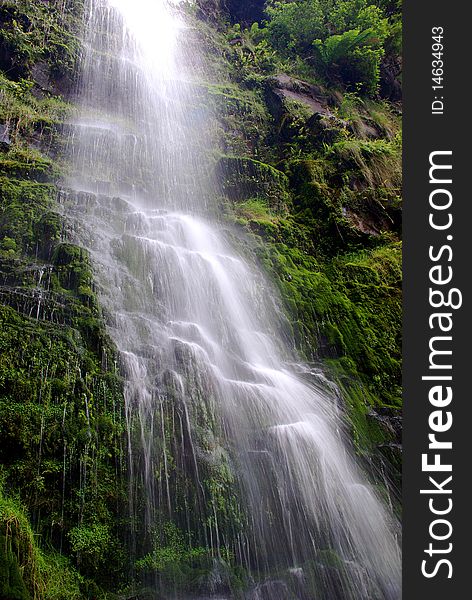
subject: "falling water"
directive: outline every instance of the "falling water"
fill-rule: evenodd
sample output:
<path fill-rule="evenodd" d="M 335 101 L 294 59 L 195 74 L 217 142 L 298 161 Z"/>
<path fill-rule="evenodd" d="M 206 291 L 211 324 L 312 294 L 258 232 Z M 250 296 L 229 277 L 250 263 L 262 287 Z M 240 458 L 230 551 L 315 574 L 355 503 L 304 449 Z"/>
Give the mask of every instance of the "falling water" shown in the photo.
<path fill-rule="evenodd" d="M 251 598 L 282 600 L 284 587 L 298 581 L 297 597 L 330 600 L 396 600 L 401 596 L 396 525 L 356 465 L 344 440 L 344 425 L 337 395 L 322 376 L 307 378 L 308 369 L 298 363 L 283 335 L 283 322 L 276 297 L 260 272 L 229 243 L 225 227 L 212 219 L 211 122 L 198 81 L 205 73 L 196 32 L 187 25 L 179 0 L 90 0 L 79 91 L 80 117 L 71 125 L 70 146 L 71 176 L 61 196 L 72 230 L 71 235 L 90 251 L 110 333 L 118 348 L 124 377 L 128 439 L 130 550 L 133 562 L 163 544 L 171 522 L 181 532 L 189 546 L 205 549 L 218 565 L 230 560 L 245 567 L 255 582 Z M 315 569 L 315 581 L 307 584 L 309 566 Z M 319 559 L 331 555 L 331 564 Z"/>

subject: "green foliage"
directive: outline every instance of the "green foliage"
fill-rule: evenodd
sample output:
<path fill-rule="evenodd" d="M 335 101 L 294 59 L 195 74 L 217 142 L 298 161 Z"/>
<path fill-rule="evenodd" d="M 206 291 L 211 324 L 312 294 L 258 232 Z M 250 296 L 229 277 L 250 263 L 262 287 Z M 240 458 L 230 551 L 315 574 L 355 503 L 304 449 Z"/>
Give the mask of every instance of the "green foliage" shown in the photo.
<path fill-rule="evenodd" d="M 60 124 L 73 113 L 73 106 L 57 96 L 49 95 L 40 98 L 34 91 L 34 82 L 31 78 L 14 81 L 8 78 L 0 72 L 0 119 L 8 129 L 10 139 L 15 146 L 25 147 L 25 142 L 32 140 L 38 136 L 52 149 L 60 142 Z"/>
<path fill-rule="evenodd" d="M 78 557 L 79 563 L 85 563 L 89 570 L 97 570 L 101 568 L 106 557 L 108 549 L 112 540 L 112 536 L 108 524 L 93 523 L 89 525 L 80 525 L 72 528 L 67 535 L 71 545 L 71 549 Z"/>
<path fill-rule="evenodd" d="M 354 28 L 339 35 L 330 36 L 323 43 L 320 39 L 314 40 L 314 47 L 317 53 L 318 63 L 322 68 L 323 72 L 329 77 L 339 77 L 345 85 L 353 87 L 358 90 L 372 95 L 378 90 L 380 70 L 380 63 L 384 53 L 382 48 L 378 47 L 380 42 L 372 28 L 362 31 Z"/>
<path fill-rule="evenodd" d="M 380 68 L 386 52 L 391 56 L 397 56 L 399 52 L 399 20 L 396 13 L 387 14 L 385 8 L 370 0 L 342 0 L 338 2 L 327 0 L 295 0 L 288 2 L 270 2 L 267 9 L 268 18 L 265 33 L 271 45 L 281 54 L 293 58 L 300 57 L 308 63 L 328 81 L 360 92 L 367 95 L 375 95 L 378 91 L 380 76 Z"/>
<path fill-rule="evenodd" d="M 335 143 L 327 149 L 326 155 L 328 159 L 333 161 L 336 166 L 338 173 L 342 174 L 344 181 L 350 183 L 355 179 L 362 187 L 381 187 L 390 189 L 398 192 L 401 184 L 401 138 L 398 134 L 393 140 L 380 139 L 374 140 L 361 140 L 353 138 Z"/>
<path fill-rule="evenodd" d="M 314 42 L 316 48 L 319 54 L 320 59 L 326 68 L 333 63 L 335 64 L 341 60 L 345 59 L 352 50 L 363 45 L 371 39 L 372 35 L 371 29 L 361 32 L 358 30 L 349 30 L 340 35 L 332 35 L 323 42 L 319 39 Z"/>
<path fill-rule="evenodd" d="M 385 101 L 376 101 L 360 97 L 357 93 L 347 92 L 343 94 L 339 109 L 340 118 L 347 119 L 355 136 L 361 139 L 365 139 L 373 136 L 390 140 L 397 138 L 398 141 L 401 127 L 401 121 L 398 115 L 394 113 L 390 104 Z"/>
<path fill-rule="evenodd" d="M 227 39 L 233 43 L 233 56 L 231 56 L 231 62 L 232 66 L 242 73 L 251 71 L 253 76 L 257 73 L 259 78 L 265 74 L 273 72 L 276 67 L 275 59 L 276 57 L 276 51 L 266 38 L 266 30 L 260 27 L 258 23 L 254 23 L 250 29 L 243 29 L 238 25 L 233 26 L 227 33 Z M 240 78 L 250 84 L 250 77 L 246 77 Z"/>
<path fill-rule="evenodd" d="M 321 0 L 305 0 L 292 2 L 274 2 L 269 4 L 267 11 L 269 18 L 267 29 L 267 35 L 272 46 L 281 52 L 289 54 L 293 52 L 304 53 L 309 52 L 314 39 L 323 38 L 329 33 L 325 23 L 325 16 Z"/>
<path fill-rule="evenodd" d="M 136 562 L 136 566 L 139 570 L 148 572 L 157 571 L 163 571 L 172 566 L 177 566 L 182 563 L 190 563 L 194 560 L 208 555 L 208 549 L 202 547 L 192 548 L 185 543 L 185 539 L 183 534 L 172 521 L 164 523 L 163 531 L 156 535 L 155 547 L 152 552 Z"/>
<path fill-rule="evenodd" d="M 5 496 L 2 485 L 0 489 L 0 597 L 12 600 L 82 600 L 81 588 L 83 580 L 73 568 L 67 559 L 53 552 L 44 552 L 39 546 L 28 519 L 18 501 Z"/>
<path fill-rule="evenodd" d="M 82 0 L 68 0 L 64 3 L 60 0 L 53 0 L 47 3 L 39 2 L 32 0 L 5 0 L 0 7 L 0 41 L 1 55 L 0 68 L 10 73 L 16 79 L 28 76 L 32 67 L 37 63 L 43 61 L 47 63 L 56 77 L 72 76 L 75 63 L 79 49 L 79 43 L 76 34 L 80 27 L 80 11 L 83 4 Z"/>
<path fill-rule="evenodd" d="M 0 535 L 0 595 L 11 600 L 29 600 L 30 597 L 24 581 L 22 577 L 18 559 L 12 550 L 5 536 Z"/>

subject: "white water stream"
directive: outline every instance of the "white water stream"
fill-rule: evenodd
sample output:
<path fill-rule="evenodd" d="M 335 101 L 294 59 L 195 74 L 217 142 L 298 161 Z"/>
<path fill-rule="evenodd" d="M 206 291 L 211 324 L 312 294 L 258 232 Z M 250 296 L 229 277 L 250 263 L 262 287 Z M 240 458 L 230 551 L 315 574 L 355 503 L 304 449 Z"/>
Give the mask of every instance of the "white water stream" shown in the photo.
<path fill-rule="evenodd" d="M 208 162 L 210 117 L 196 99 L 194 81 L 205 74 L 196 34 L 184 24 L 176 3 L 163 0 L 91 0 L 79 93 L 81 116 L 73 125 L 70 142 L 70 160 L 73 173 L 62 197 L 76 240 L 89 249 L 110 333 L 119 350 L 125 382 L 129 462 L 131 531 L 136 558 L 142 555 L 146 537 L 171 519 L 197 544 L 206 546 L 215 557 L 229 549 L 239 562 L 264 578 L 288 569 L 295 574 L 323 551 L 332 551 L 343 564 L 344 576 L 334 580 L 330 568 L 320 569 L 319 598 L 323 600 L 397 600 L 400 596 L 400 570 L 395 521 L 363 477 L 344 440 L 344 426 L 336 395 L 328 385 L 307 383 L 303 367 L 282 338 L 283 325 L 277 301 L 262 275 L 230 245 L 224 227 L 211 219 L 212 183 Z M 237 527 L 230 522 L 237 517 L 220 505 L 232 495 L 238 500 L 232 503 L 243 521 Z M 269 599 L 280 600 L 277 591 Z"/>

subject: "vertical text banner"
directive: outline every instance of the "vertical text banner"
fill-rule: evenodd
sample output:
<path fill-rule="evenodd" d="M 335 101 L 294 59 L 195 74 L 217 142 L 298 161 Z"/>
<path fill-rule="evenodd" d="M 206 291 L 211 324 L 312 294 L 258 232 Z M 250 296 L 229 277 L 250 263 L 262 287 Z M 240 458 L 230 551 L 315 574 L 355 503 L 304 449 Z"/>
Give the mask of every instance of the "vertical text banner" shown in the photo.
<path fill-rule="evenodd" d="M 467 5 L 456 0 L 420 2 L 409 0 L 404 7 L 404 388 L 404 525 L 403 532 L 404 600 L 453 600 L 470 596 L 472 525 L 472 396 L 468 379 L 472 372 L 472 354 L 469 348 L 472 326 L 470 292 L 472 245 L 472 146 L 472 121 L 469 95 L 470 83 L 470 21 L 465 14 Z"/>

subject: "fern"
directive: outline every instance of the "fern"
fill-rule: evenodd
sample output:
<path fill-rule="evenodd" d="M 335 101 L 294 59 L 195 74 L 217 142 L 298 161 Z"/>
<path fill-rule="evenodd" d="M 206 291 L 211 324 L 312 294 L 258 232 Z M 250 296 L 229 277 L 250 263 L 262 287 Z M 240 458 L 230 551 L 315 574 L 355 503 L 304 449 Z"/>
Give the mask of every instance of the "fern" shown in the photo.
<path fill-rule="evenodd" d="M 319 39 L 315 40 L 314 45 L 320 59 L 327 67 L 346 57 L 357 48 L 367 45 L 372 45 L 377 41 L 373 29 L 367 29 L 363 31 L 356 29 L 352 29 L 338 35 L 333 35 L 329 37 L 323 42 Z"/>

